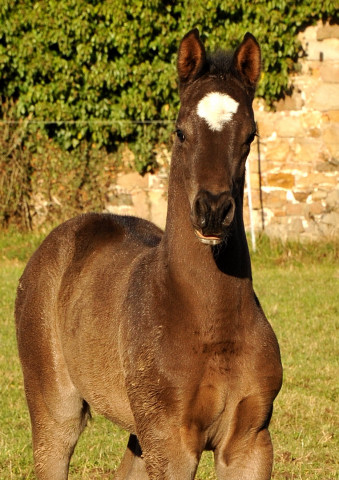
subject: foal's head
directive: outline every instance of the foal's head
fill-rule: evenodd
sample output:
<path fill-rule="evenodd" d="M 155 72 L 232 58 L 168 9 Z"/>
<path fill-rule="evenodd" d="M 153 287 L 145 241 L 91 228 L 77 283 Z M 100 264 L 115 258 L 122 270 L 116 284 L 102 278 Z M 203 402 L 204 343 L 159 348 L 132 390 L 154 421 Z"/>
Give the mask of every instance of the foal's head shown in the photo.
<path fill-rule="evenodd" d="M 241 200 L 243 189 L 246 159 L 256 132 L 252 106 L 255 89 L 260 73 L 261 58 L 259 45 L 253 36 L 247 33 L 238 49 L 232 54 L 218 53 L 208 59 L 196 29 L 188 33 L 181 42 L 178 57 L 178 68 L 181 104 L 177 122 L 176 138 L 174 148 L 176 158 L 181 162 L 185 184 L 191 208 L 191 219 L 195 233 L 201 242 L 212 245 L 222 242 L 234 220 L 237 208 L 242 209 Z"/>

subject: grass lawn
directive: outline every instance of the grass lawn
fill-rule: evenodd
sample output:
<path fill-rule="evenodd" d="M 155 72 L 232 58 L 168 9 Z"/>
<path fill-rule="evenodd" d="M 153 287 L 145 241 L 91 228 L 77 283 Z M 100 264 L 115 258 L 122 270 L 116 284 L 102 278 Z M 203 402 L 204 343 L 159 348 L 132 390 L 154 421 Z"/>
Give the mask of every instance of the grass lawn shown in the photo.
<path fill-rule="evenodd" d="M 275 330 L 280 344 L 284 369 L 284 385 L 276 401 L 271 428 L 275 451 L 274 479 L 330 480 L 338 479 L 339 451 L 338 439 L 339 423 L 338 374 L 339 278 L 338 245 L 328 244 L 306 246 L 273 244 L 264 238 L 259 243 L 257 252 L 252 255 L 254 285 L 263 307 Z M 17 281 L 30 254 L 42 238 L 31 235 L 0 234 L 0 400 L 0 480 L 34 480 L 29 419 L 24 397 L 20 367 L 16 347 L 13 313 L 13 308 Z M 73 457 L 70 478 L 79 480 L 110 478 L 122 455 L 127 441 L 127 434 L 96 414 L 82 436 Z M 206 453 L 203 457 L 197 476 L 199 480 L 215 479 L 211 455 Z"/>

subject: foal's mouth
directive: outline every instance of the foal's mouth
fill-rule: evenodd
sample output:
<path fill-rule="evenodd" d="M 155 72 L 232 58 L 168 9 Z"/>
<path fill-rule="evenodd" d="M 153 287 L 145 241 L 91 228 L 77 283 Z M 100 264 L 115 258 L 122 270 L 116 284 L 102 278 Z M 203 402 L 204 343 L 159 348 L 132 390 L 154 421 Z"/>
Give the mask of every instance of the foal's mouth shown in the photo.
<path fill-rule="evenodd" d="M 203 235 L 199 230 L 195 229 L 194 231 L 196 236 L 201 243 L 208 245 L 214 246 L 219 244 L 222 242 L 223 238 L 222 236 L 210 235 Z"/>

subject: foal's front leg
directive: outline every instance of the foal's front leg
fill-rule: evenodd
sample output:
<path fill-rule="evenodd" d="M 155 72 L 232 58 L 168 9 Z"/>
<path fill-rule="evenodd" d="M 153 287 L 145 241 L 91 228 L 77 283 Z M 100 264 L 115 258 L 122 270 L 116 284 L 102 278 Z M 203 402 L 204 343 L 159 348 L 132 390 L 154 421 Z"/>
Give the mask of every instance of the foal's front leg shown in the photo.
<path fill-rule="evenodd" d="M 269 480 L 271 477 L 273 458 L 273 451 L 269 431 L 266 429 L 261 431 L 249 440 L 236 440 L 231 449 L 215 450 L 215 467 L 218 480 Z"/>
<path fill-rule="evenodd" d="M 151 428 L 147 431 L 143 431 L 139 436 L 142 449 L 142 456 L 145 463 L 145 467 L 149 480 L 193 480 L 199 463 L 201 452 L 197 452 L 192 449 L 192 445 L 188 446 L 182 433 L 178 427 L 164 429 L 160 427 L 163 422 L 160 421 L 159 430 Z"/>
<path fill-rule="evenodd" d="M 176 445 L 172 438 L 169 443 L 159 439 L 155 441 L 154 433 L 151 432 L 148 438 L 152 438 L 152 445 L 146 440 L 145 442 L 146 446 L 145 453 L 142 452 L 138 439 L 135 435 L 130 435 L 128 445 L 126 451 L 119 467 L 114 477 L 114 480 L 193 480 L 196 471 L 198 462 L 197 456 L 188 453 L 184 448 L 178 448 L 181 441 L 179 437 Z"/>
<path fill-rule="evenodd" d="M 215 457 L 215 466 L 218 480 L 270 480 L 273 461 L 273 449 L 270 434 L 268 430 L 269 423 L 272 412 L 272 406 L 270 402 L 266 402 L 259 396 L 250 396 L 239 403 L 233 422 L 233 430 L 230 436 L 219 444 L 214 453 Z"/>

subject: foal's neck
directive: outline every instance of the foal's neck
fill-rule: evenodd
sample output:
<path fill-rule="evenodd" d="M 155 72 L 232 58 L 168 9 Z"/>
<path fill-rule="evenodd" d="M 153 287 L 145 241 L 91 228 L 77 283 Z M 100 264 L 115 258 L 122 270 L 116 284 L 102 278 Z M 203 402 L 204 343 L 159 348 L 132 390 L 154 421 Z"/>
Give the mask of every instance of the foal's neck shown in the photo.
<path fill-rule="evenodd" d="M 234 221 L 231 231 L 222 244 L 214 247 L 203 244 L 196 238 L 190 218 L 190 204 L 179 176 L 172 172 L 170 178 L 168 196 L 168 212 L 165 232 L 161 248 L 170 271 L 184 282 L 198 289 L 201 282 L 202 288 L 206 290 L 207 286 L 213 286 L 213 281 L 223 288 L 225 283 L 246 280 L 251 284 L 251 268 L 250 259 L 243 221 L 242 210 L 242 191 L 236 201 L 236 212 Z"/>

